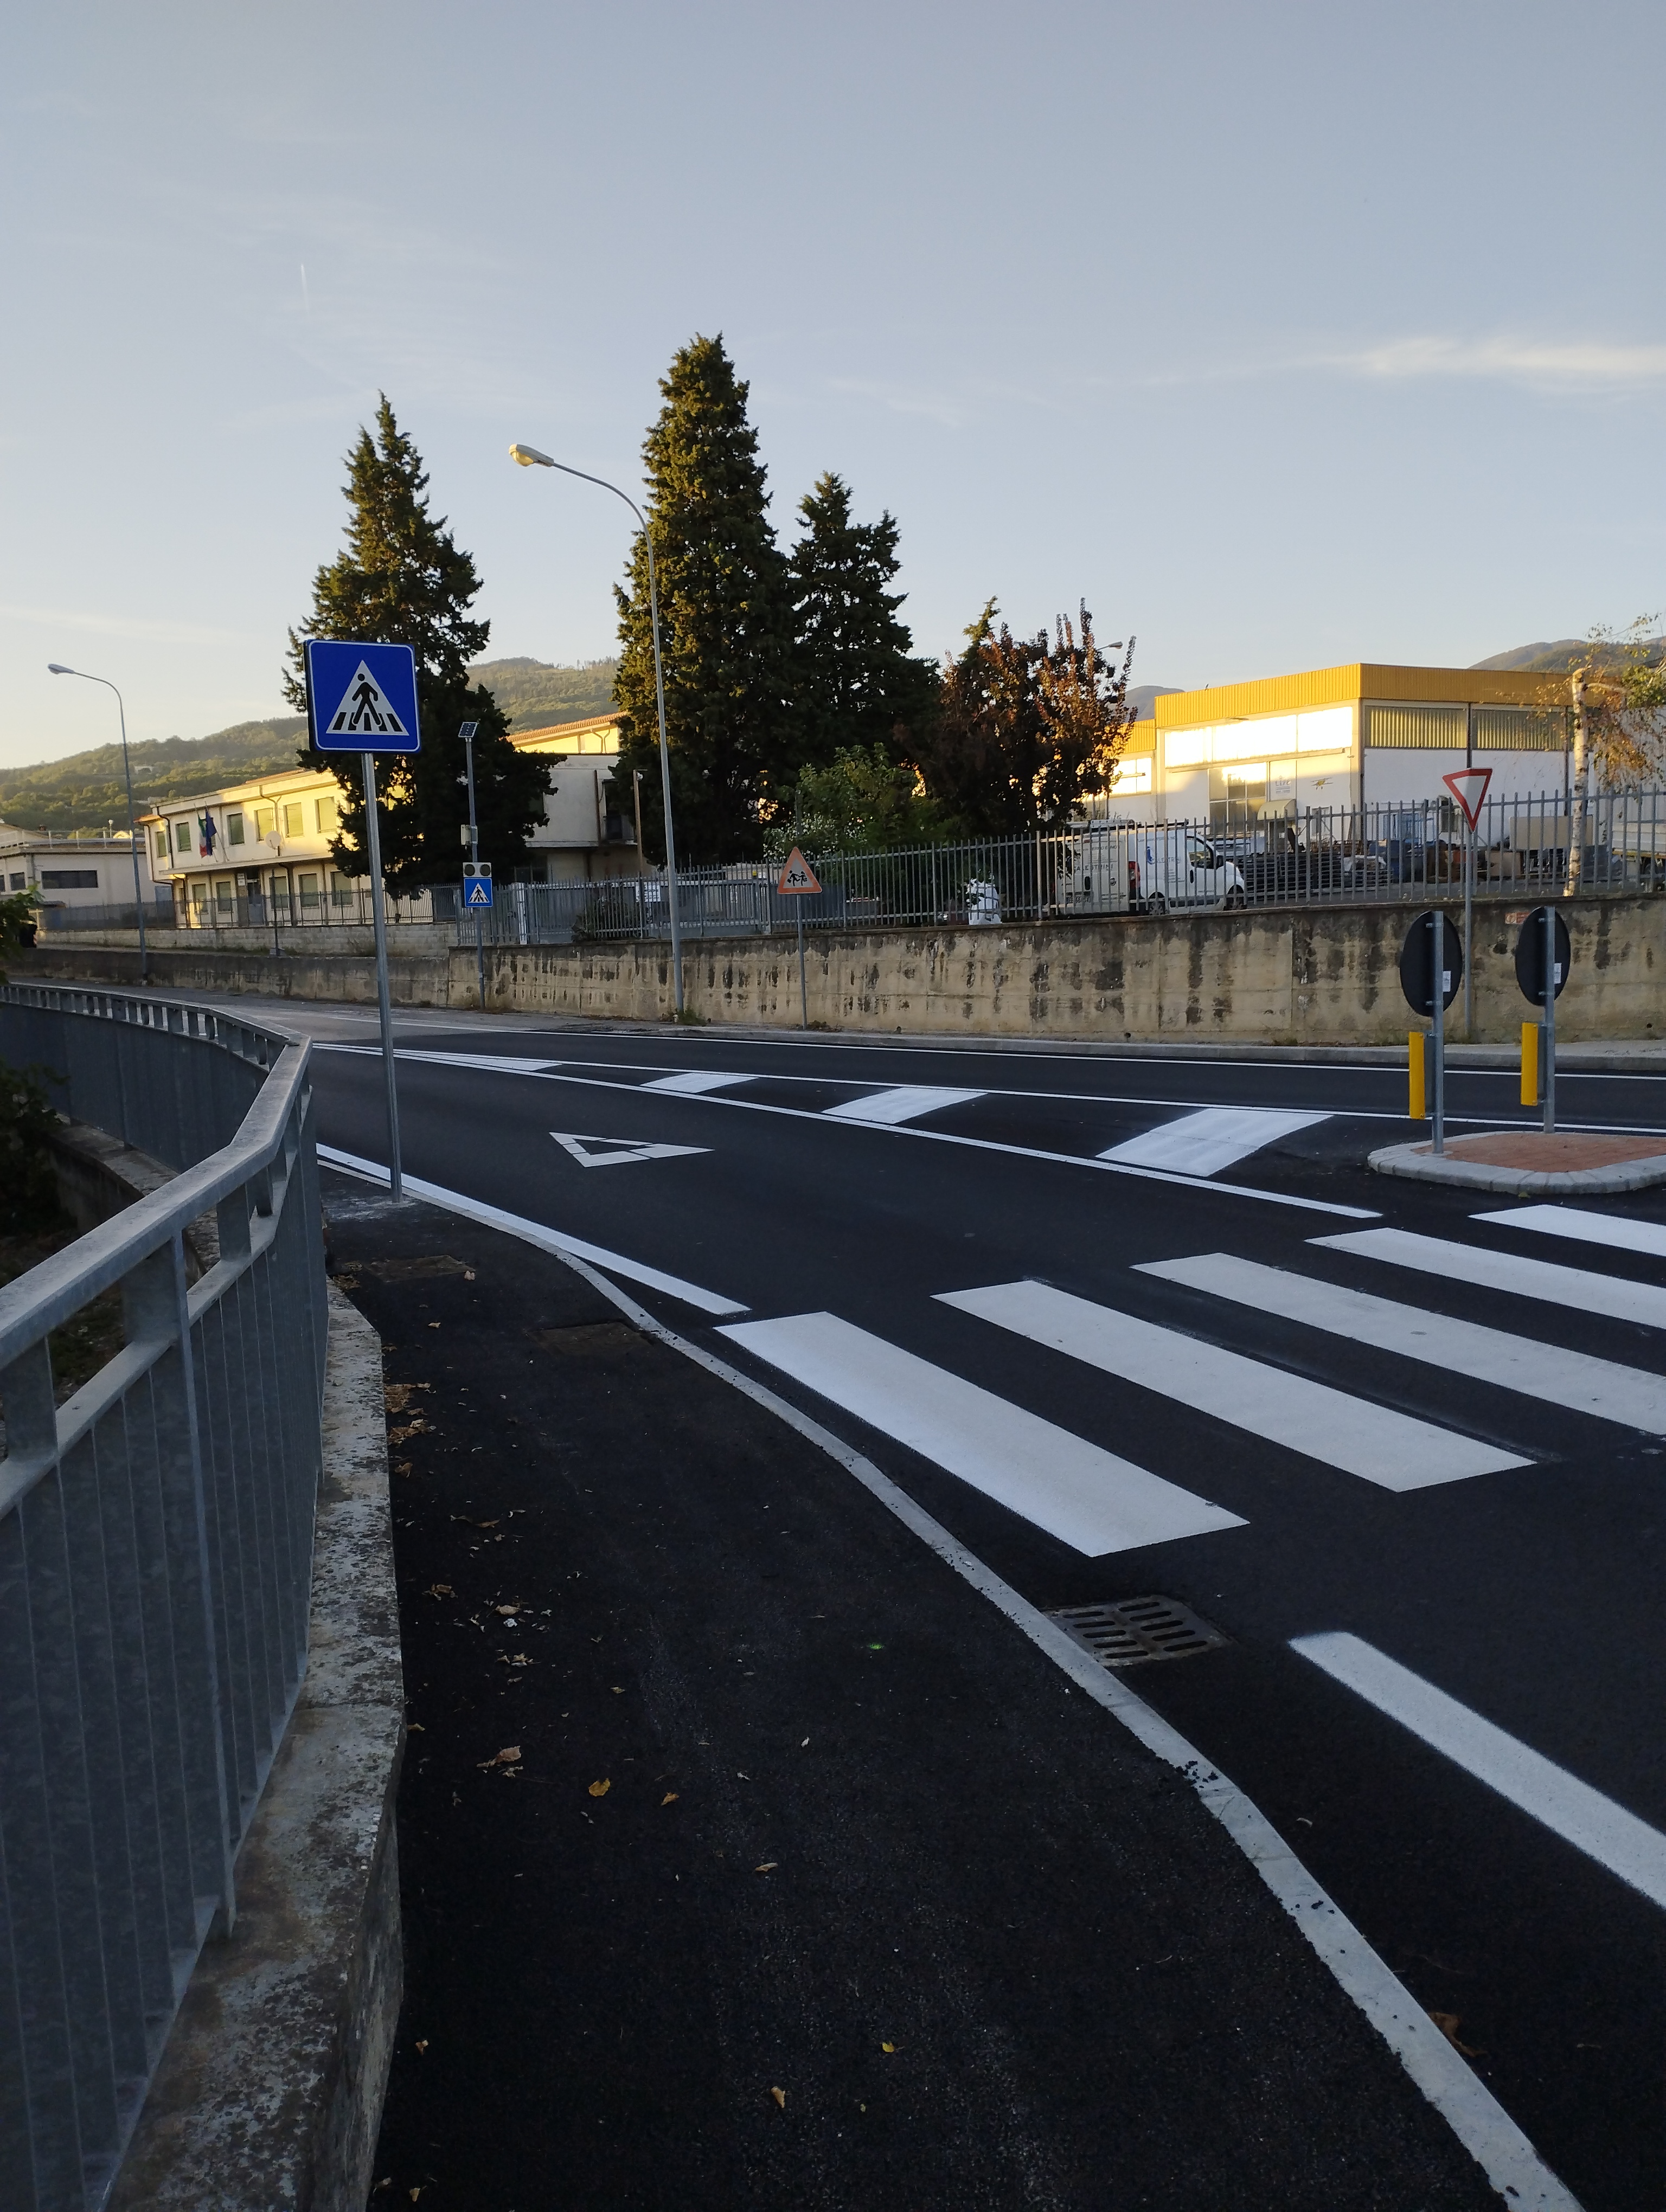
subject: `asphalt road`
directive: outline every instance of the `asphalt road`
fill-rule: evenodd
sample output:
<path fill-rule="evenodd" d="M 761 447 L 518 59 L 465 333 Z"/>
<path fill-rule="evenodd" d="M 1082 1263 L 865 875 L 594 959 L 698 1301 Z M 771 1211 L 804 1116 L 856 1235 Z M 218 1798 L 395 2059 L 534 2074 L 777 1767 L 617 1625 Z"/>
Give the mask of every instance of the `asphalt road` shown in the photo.
<path fill-rule="evenodd" d="M 614 1033 L 427 1021 L 401 1051 L 399 1078 L 405 1170 L 614 1255 L 612 1275 L 653 1311 L 852 1441 L 1027 1598 L 1049 1611 L 1160 1594 L 1188 1607 L 1225 1639 L 1203 1655 L 1132 1669 L 1134 1686 L 1253 1797 L 1591 2212 L 1660 2203 L 1666 2186 L 1666 1769 L 1659 1729 L 1662 1478 L 1666 1468 L 1666 1199 L 1595 1201 L 1513 1222 L 1507 1204 L 1371 1177 L 1364 1152 L 1405 1135 L 1403 1075 L 1379 1069 L 733 1038 L 703 1030 Z M 321 1140 L 349 1156 L 386 1158 L 380 1057 L 341 1040 L 318 1052 Z M 1666 1077 L 1564 1077 L 1560 1098 L 1566 1126 L 1666 1128 Z M 1523 1121 L 1511 1076 L 1466 1073 L 1449 1085 L 1455 1125 Z"/>

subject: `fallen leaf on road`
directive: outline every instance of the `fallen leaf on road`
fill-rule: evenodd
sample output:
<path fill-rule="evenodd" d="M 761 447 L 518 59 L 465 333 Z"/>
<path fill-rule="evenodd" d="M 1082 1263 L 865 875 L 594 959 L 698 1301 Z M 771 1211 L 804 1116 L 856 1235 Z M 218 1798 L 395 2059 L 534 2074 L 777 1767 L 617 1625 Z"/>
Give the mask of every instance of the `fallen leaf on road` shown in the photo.
<path fill-rule="evenodd" d="M 499 1662 L 516 1668 L 526 1668 L 536 1663 L 526 1655 L 523 1653 L 513 1655 L 497 1654 Z"/>
<path fill-rule="evenodd" d="M 408 1460 L 401 1460 L 393 1462 L 394 1472 L 402 1476 L 408 1476 L 413 1472 L 413 1462 Z"/>
<path fill-rule="evenodd" d="M 424 1724 L 410 1722 L 407 1722 L 408 1731 L 426 1732 Z"/>
<path fill-rule="evenodd" d="M 599 1798 L 608 1793 L 611 1787 L 611 1780 L 604 1778 L 593 1782 L 588 1787 L 588 1794 L 593 1798 Z"/>
<path fill-rule="evenodd" d="M 417 1391 L 431 1392 L 432 1385 L 428 1382 L 407 1382 L 385 1386 L 385 1401 L 387 1411 L 397 1413 L 404 1410 L 412 1394 Z"/>
<path fill-rule="evenodd" d="M 420 2039 L 416 2042 L 415 2047 L 419 2054 L 424 2053 L 429 2046 L 427 2039 Z"/>
<path fill-rule="evenodd" d="M 489 1761 L 478 1763 L 483 1769 L 519 1763 L 521 1758 L 520 1746 L 504 1747 Z"/>
<path fill-rule="evenodd" d="M 807 1737 L 802 1740 L 801 1747 L 807 1747 L 811 1740 Z"/>
<path fill-rule="evenodd" d="M 668 1792 L 663 1797 L 661 1802 L 662 1808 L 678 1801 L 679 1793 L 674 1792 Z"/>
<path fill-rule="evenodd" d="M 511 1616 L 517 1614 L 522 1608 L 519 1602 L 514 1601 L 497 1605 L 496 1610 L 500 1615 Z"/>
<path fill-rule="evenodd" d="M 455 1595 L 455 1592 L 452 1586 L 436 1583 L 428 1589 L 423 1594 L 434 1598 L 452 1597 Z"/>
<path fill-rule="evenodd" d="M 472 1281 L 476 1279 L 476 1271 L 467 1268 L 464 1269 L 464 1280 L 468 1281 Z"/>
<path fill-rule="evenodd" d="M 881 2047 L 883 2052 L 889 2054 L 894 2054 L 896 2047 L 891 2041 L 882 2041 Z"/>
<path fill-rule="evenodd" d="M 1460 2015 L 1431 2010 L 1429 2016 L 1458 2051 L 1468 2058 L 1483 2055 L 1480 2050 L 1468 2046 L 1460 2040 L 1456 2031 L 1461 2023 Z"/>
<path fill-rule="evenodd" d="M 391 1446 L 401 1444 L 412 1437 L 430 1432 L 429 1424 L 419 1417 L 409 1424 L 389 1431 L 388 1442 Z"/>
<path fill-rule="evenodd" d="M 623 1686 L 611 1686 L 613 1694 L 623 1694 L 624 1691 Z"/>
<path fill-rule="evenodd" d="M 784 2110 L 786 2100 L 786 2094 L 783 2089 L 778 2087 L 772 2087 L 769 2094 L 779 2107 Z"/>
<path fill-rule="evenodd" d="M 772 1862 L 760 1863 L 753 1871 L 760 1874 L 777 1869 L 779 1863 Z"/>

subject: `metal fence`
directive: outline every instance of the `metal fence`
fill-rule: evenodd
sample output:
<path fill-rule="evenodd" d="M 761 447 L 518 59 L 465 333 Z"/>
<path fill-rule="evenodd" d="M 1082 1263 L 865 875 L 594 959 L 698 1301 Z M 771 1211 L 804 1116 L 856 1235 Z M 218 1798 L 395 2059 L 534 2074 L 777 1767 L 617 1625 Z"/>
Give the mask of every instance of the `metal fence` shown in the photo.
<path fill-rule="evenodd" d="M 146 932 L 372 927 L 372 896 L 368 882 L 363 887 L 254 896 L 214 896 L 178 903 L 166 892 L 143 908 Z M 46 933 L 137 929 L 138 908 L 131 902 L 88 905 L 48 904 L 40 912 L 38 927 Z M 438 911 L 428 890 L 386 901 L 389 923 L 426 923 L 451 917 L 450 890 L 440 891 Z"/>
<path fill-rule="evenodd" d="M 1277 813 L 1217 806 L 1207 821 L 1091 820 L 1049 834 L 867 854 L 812 857 L 821 894 L 781 896 L 775 889 L 778 866 L 749 864 L 678 874 L 680 928 L 688 939 L 793 932 L 800 917 L 809 928 L 982 924 L 1196 907 L 1408 902 L 1462 890 L 1469 834 L 1452 799 Z M 1580 840 L 1578 886 L 1583 890 L 1657 890 L 1666 878 L 1666 791 L 1593 796 L 1580 834 L 1578 811 L 1560 793 L 1493 799 L 1483 806 L 1473 844 L 1476 888 L 1555 896 L 1567 888 L 1575 837 Z M 664 878 L 651 876 L 548 885 L 498 883 L 490 912 L 463 915 L 456 890 L 437 886 L 431 893 L 435 920 L 455 918 L 458 944 L 508 945 L 668 937 L 669 910 Z"/>
<path fill-rule="evenodd" d="M 0 1057 L 52 1070 L 61 1105 L 181 1170 L 176 1178 L 0 1290 L 0 2197 L 9 2212 L 92 2212 L 106 2197 L 203 1942 L 234 1917 L 234 1862 L 295 1702 L 305 1666 L 327 1324 L 307 1048 L 204 1009 L 85 990 L 15 986 L 0 990 Z M 111 1288 L 120 1291 L 122 1349 L 61 1404 L 49 1335 Z M 191 1283 L 183 1231 L 206 1212 L 218 1221 L 219 1262 Z"/>

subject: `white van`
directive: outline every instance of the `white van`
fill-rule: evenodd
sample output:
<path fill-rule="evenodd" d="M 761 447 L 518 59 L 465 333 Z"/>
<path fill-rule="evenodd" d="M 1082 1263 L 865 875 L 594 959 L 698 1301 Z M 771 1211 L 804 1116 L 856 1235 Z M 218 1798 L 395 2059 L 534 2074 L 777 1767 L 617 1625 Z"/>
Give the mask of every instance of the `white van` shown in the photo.
<path fill-rule="evenodd" d="M 1095 823 L 1072 830 L 1064 839 L 1055 889 L 1058 908 L 1064 912 L 1164 914 L 1172 908 L 1203 906 L 1234 908 L 1245 904 L 1244 880 L 1237 865 L 1219 856 L 1207 842 L 1181 827 L 1146 827 Z"/>

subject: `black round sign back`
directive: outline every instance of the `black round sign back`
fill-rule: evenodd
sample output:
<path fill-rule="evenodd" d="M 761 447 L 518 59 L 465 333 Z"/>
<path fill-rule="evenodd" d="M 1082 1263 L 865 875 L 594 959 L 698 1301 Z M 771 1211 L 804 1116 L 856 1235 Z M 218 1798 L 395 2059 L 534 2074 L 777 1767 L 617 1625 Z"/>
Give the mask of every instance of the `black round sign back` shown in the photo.
<path fill-rule="evenodd" d="M 1515 952 L 1515 968 L 1522 994 L 1533 1006 L 1545 1005 L 1546 907 L 1541 906 L 1529 913 L 1520 929 Z M 1552 909 L 1556 966 L 1554 995 L 1560 998 L 1571 969 L 1571 944 L 1568 930 L 1560 912 Z"/>
<path fill-rule="evenodd" d="M 1414 1013 L 1430 1018 L 1434 1012 L 1433 981 L 1437 944 L 1442 940 L 1442 1006 L 1450 1007 L 1462 983 L 1463 967 L 1462 944 L 1458 931 L 1444 914 L 1430 909 L 1419 915 L 1411 925 L 1402 947 L 1398 966 L 1403 994 Z"/>

